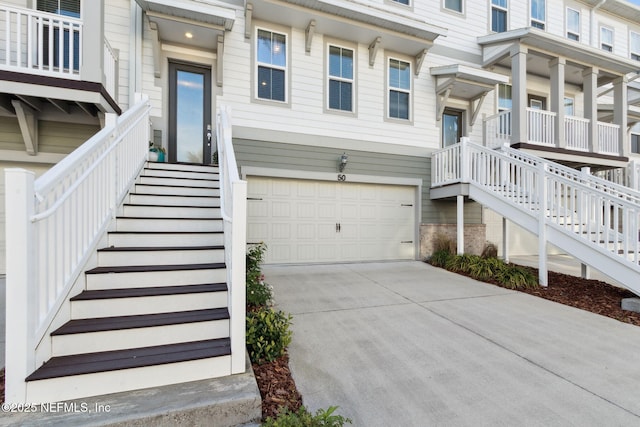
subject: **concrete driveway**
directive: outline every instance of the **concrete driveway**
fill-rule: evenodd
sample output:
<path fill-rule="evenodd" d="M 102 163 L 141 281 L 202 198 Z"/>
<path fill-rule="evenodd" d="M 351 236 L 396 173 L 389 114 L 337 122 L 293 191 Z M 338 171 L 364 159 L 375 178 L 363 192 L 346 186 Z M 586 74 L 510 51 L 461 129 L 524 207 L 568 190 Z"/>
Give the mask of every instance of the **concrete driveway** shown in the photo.
<path fill-rule="evenodd" d="M 573 308 L 479 282 L 418 262 L 381 263 L 299 266 L 265 266 L 266 281 L 274 286 L 277 307 L 293 314 L 293 339 L 290 349 L 290 366 L 305 403 L 312 411 L 338 404 L 338 412 L 351 418 L 356 426 L 640 426 L 640 328 Z"/>

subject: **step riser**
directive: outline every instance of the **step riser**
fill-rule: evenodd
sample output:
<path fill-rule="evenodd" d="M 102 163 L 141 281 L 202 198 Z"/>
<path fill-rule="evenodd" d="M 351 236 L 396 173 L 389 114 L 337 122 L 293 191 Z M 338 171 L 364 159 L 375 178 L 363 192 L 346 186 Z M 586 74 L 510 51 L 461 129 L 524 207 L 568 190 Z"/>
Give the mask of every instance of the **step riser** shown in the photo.
<path fill-rule="evenodd" d="M 180 187 L 171 187 L 151 185 L 145 185 L 135 184 L 133 192 L 136 193 L 162 195 L 185 195 L 208 196 L 220 196 L 220 190 L 213 188 L 202 188 Z"/>
<path fill-rule="evenodd" d="M 172 170 L 185 171 L 187 172 L 194 171 L 212 173 L 219 173 L 219 169 L 217 166 L 205 165 L 186 165 L 167 163 L 161 163 L 149 162 L 144 166 L 149 169 Z"/>
<path fill-rule="evenodd" d="M 209 250 L 144 251 L 120 251 L 116 252 L 112 251 L 102 251 L 98 252 L 98 266 L 131 266 L 154 265 L 202 264 L 207 263 L 215 263 L 224 262 L 224 249 L 211 249 Z"/>
<path fill-rule="evenodd" d="M 214 180 L 183 179 L 172 177 L 161 177 L 141 176 L 139 183 L 144 184 L 165 186 L 192 187 L 219 189 L 219 182 Z"/>
<path fill-rule="evenodd" d="M 113 371 L 28 382 L 26 402 L 35 403 L 47 403 L 52 401 L 52 395 L 58 401 L 63 401 L 101 395 L 200 380 L 225 376 L 231 374 L 231 356 L 221 356 L 219 357 L 176 363 Z"/>
<path fill-rule="evenodd" d="M 197 206 L 220 207 L 220 199 L 216 197 L 162 197 L 155 195 L 150 195 L 130 194 L 128 204 L 147 205 L 180 206 Z"/>
<path fill-rule="evenodd" d="M 108 246 L 123 247 L 164 247 L 173 245 L 188 246 L 215 246 L 224 244 L 224 237 L 222 233 L 210 234 L 187 234 L 167 234 L 159 233 L 157 234 L 109 234 L 108 239 Z"/>
<path fill-rule="evenodd" d="M 189 285 L 207 283 L 219 283 L 226 282 L 226 269 L 221 268 L 217 269 L 186 270 L 164 271 L 93 274 L 86 274 L 87 286 L 87 290 L 124 289 L 128 288 L 164 286 L 172 286 Z"/>
<path fill-rule="evenodd" d="M 222 220 L 205 220 L 207 219 L 195 220 L 167 219 L 148 219 L 126 218 L 116 218 L 116 231 L 168 231 L 173 232 L 177 231 L 196 232 L 223 231 Z"/>
<path fill-rule="evenodd" d="M 140 297 L 71 301 L 71 318 L 76 319 L 138 315 L 151 314 L 163 312 L 173 312 L 226 307 L 228 302 L 228 292 L 221 291 L 219 292 L 211 292 L 184 294 L 151 296 Z"/>
<path fill-rule="evenodd" d="M 229 319 L 152 327 L 110 331 L 52 336 L 52 357 L 97 352 L 162 345 L 184 342 L 223 338 L 229 336 Z"/>
<path fill-rule="evenodd" d="M 221 217 L 220 208 L 212 207 L 191 208 L 183 207 L 149 206 L 129 206 L 125 205 L 123 208 L 123 216 L 132 217 L 146 217 L 169 218 L 197 218 L 220 219 Z"/>
<path fill-rule="evenodd" d="M 219 180 L 219 172 L 196 172 L 176 170 L 154 169 L 145 169 L 141 176 L 144 177 L 158 177 L 181 178 L 185 178 L 197 180 Z"/>

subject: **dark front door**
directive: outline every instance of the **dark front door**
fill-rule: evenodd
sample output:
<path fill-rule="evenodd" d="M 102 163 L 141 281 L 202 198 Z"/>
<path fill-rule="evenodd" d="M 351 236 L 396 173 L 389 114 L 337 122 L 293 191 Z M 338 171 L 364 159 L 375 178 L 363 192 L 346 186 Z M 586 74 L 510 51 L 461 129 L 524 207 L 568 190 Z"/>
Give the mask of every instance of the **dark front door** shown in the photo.
<path fill-rule="evenodd" d="M 211 72 L 210 68 L 179 62 L 169 62 L 169 162 L 178 162 L 204 164 L 210 164 L 212 159 L 211 152 L 211 145 L 213 144 L 211 114 Z"/>

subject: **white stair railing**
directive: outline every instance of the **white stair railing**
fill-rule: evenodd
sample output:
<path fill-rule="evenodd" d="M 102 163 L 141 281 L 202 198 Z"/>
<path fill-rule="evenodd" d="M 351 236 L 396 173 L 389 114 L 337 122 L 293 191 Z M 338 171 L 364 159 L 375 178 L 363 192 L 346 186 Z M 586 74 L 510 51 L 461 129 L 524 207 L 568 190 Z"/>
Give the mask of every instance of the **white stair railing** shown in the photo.
<path fill-rule="evenodd" d="M 516 209 L 513 220 L 521 224 L 525 221 L 525 217 L 544 225 L 572 240 L 585 244 L 598 255 L 591 258 L 595 267 L 605 258 L 613 260 L 624 269 L 624 273 L 612 272 L 613 276 L 635 292 L 640 294 L 640 241 L 638 233 L 640 229 L 640 204 L 637 193 L 627 189 L 630 193 L 626 195 L 621 192 L 624 187 L 611 184 L 590 175 L 586 176 L 577 172 L 569 173 L 568 169 L 554 163 L 508 148 L 502 152 L 465 141 L 432 153 L 432 168 L 443 168 L 432 172 L 434 187 L 450 184 L 456 181 L 446 177 L 444 171 L 453 169 L 446 162 L 451 161 L 460 163 L 458 170 L 458 180 L 495 197 L 501 202 Z M 549 235 L 550 241 L 561 241 L 560 237 Z M 580 258 L 584 254 L 572 253 Z M 532 232 L 541 229 L 533 226 Z M 473 197 L 472 188 L 469 195 Z"/>
<path fill-rule="evenodd" d="M 6 169 L 6 180 L 7 273 L 6 288 L 7 307 L 6 312 L 6 402 L 25 402 L 25 379 L 35 368 L 35 350 L 61 307 L 115 214 L 117 209 L 143 166 L 148 152 L 150 103 L 146 97 L 137 96 L 137 104 L 118 118 L 109 115 L 107 126 L 35 181 L 32 172 L 21 169 Z"/>
<path fill-rule="evenodd" d="M 221 210 L 224 224 L 225 260 L 227 275 L 227 284 L 229 291 L 229 308 L 231 320 L 230 334 L 231 346 L 231 370 L 232 374 L 245 372 L 246 342 L 245 320 L 246 310 L 246 251 L 247 185 L 246 181 L 240 180 L 232 141 L 232 128 L 230 118 L 230 110 L 222 105 L 217 114 L 216 128 L 218 156 L 220 171 Z"/>

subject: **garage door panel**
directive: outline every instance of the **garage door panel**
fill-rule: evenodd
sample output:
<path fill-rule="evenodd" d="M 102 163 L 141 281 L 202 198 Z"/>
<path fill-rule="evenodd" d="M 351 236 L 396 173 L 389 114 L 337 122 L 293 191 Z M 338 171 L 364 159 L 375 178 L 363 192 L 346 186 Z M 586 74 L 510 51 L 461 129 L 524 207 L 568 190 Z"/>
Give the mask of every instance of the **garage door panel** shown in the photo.
<path fill-rule="evenodd" d="M 355 204 L 343 204 L 340 211 L 341 213 L 340 220 L 344 221 L 357 219 L 359 217 L 358 212 L 359 210 L 357 205 Z"/>
<path fill-rule="evenodd" d="M 272 217 L 277 218 L 287 218 L 287 219 L 291 218 L 291 209 L 290 202 L 277 202 L 273 201 L 271 205 Z"/>
<path fill-rule="evenodd" d="M 316 244 L 298 244 L 297 247 L 297 257 L 298 255 L 297 261 L 302 262 L 311 262 L 315 261 L 316 257 Z"/>
<path fill-rule="evenodd" d="M 320 199 L 329 199 L 334 200 L 337 196 L 337 184 L 333 183 L 319 182 L 321 183 L 317 183 L 317 197 Z"/>
<path fill-rule="evenodd" d="M 272 233 L 271 235 L 272 239 L 281 240 L 283 239 L 288 240 L 292 239 L 293 236 L 291 232 L 291 225 L 289 224 L 277 223 L 272 225 Z"/>
<path fill-rule="evenodd" d="M 324 244 L 322 243 L 317 245 L 317 261 L 336 261 L 336 256 L 339 252 L 340 247 L 336 244 Z"/>
<path fill-rule="evenodd" d="M 263 201 L 253 201 L 253 200 L 247 203 L 247 211 L 249 217 L 258 218 L 268 218 L 269 204 Z"/>
<path fill-rule="evenodd" d="M 374 186 L 366 185 L 368 186 L 360 186 L 359 191 L 359 200 L 362 201 L 368 201 L 377 200 L 377 192 Z"/>
<path fill-rule="evenodd" d="M 317 213 L 317 218 L 321 220 L 324 219 L 335 220 L 337 216 L 336 207 L 335 203 L 320 203 L 316 205 Z"/>
<path fill-rule="evenodd" d="M 272 244 L 274 243 L 268 245 L 268 250 L 269 256 L 272 261 L 277 263 L 280 262 L 291 262 L 292 258 L 291 247 L 289 244 Z"/>
<path fill-rule="evenodd" d="M 298 197 L 304 199 L 304 198 L 315 199 L 317 196 L 316 187 L 316 183 L 309 181 L 302 181 L 297 183 L 296 188 L 296 193 Z"/>
<path fill-rule="evenodd" d="M 269 230 L 270 226 L 266 223 L 259 223 L 249 222 L 247 228 L 248 242 L 256 243 L 261 241 L 265 241 L 269 240 Z"/>
<path fill-rule="evenodd" d="M 272 181 L 271 190 L 271 195 L 278 197 L 278 196 L 283 197 L 290 197 L 294 196 L 293 187 L 297 184 L 293 181 L 281 180 Z"/>
<path fill-rule="evenodd" d="M 336 228 L 336 223 L 321 223 L 317 225 L 318 233 L 318 239 L 325 240 L 335 240 Z"/>
<path fill-rule="evenodd" d="M 302 239 L 307 240 L 316 238 L 316 224 L 298 224 L 296 229 L 297 233 L 296 234 L 298 239 Z"/>
<path fill-rule="evenodd" d="M 316 216 L 316 207 L 315 203 L 307 202 L 302 202 L 297 204 L 297 219 L 314 219 Z"/>

